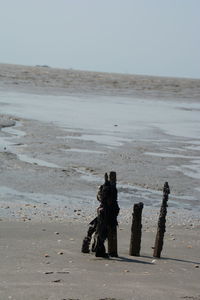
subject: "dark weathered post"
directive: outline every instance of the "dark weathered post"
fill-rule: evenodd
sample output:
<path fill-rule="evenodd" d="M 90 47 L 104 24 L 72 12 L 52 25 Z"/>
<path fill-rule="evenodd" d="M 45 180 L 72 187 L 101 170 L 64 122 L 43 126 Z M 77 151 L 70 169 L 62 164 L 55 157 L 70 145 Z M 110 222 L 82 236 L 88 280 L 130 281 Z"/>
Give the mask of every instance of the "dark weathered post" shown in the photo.
<path fill-rule="evenodd" d="M 110 225 L 108 228 L 108 255 L 112 257 L 118 257 L 117 239 L 117 226 L 111 227 Z"/>
<path fill-rule="evenodd" d="M 132 213 L 133 218 L 132 218 L 131 237 L 130 244 L 129 255 L 134 256 L 140 256 L 141 241 L 142 229 L 142 216 L 143 204 L 141 201 L 140 203 L 134 204 L 133 211 L 133 215 Z"/>
<path fill-rule="evenodd" d="M 112 257 L 118 257 L 117 237 L 117 222 L 111 222 L 114 224 L 109 224 L 108 227 L 108 255 Z M 109 196 L 108 194 L 108 198 L 111 198 L 108 200 L 110 203 L 112 208 L 115 210 L 116 203 L 117 199 L 116 178 L 116 172 L 112 171 L 109 175 L 109 180 L 111 188 L 111 192 Z M 112 218 L 115 216 L 111 216 Z"/>
<path fill-rule="evenodd" d="M 89 228 L 87 232 L 87 236 L 84 239 L 82 243 L 82 247 L 81 249 L 82 253 L 89 253 L 90 251 L 90 245 L 92 237 L 93 234 L 95 233 L 97 225 L 97 216 L 96 218 L 92 220 L 89 224 Z"/>
<path fill-rule="evenodd" d="M 97 195 L 97 199 L 100 203 L 100 204 L 97 210 L 97 217 L 89 224 L 89 228 L 87 234 L 82 243 L 81 251 L 84 253 L 90 253 L 90 245 L 93 234 L 94 238 L 91 251 L 94 252 L 96 257 L 103 257 L 108 258 L 109 256 L 114 257 L 118 257 L 117 246 L 117 217 L 120 209 L 118 205 L 117 199 L 116 176 L 116 172 L 111 171 L 109 176 L 105 172 L 105 180 L 104 184 L 100 186 Z M 108 254 L 105 248 L 104 243 L 107 238 L 108 242 Z"/>
<path fill-rule="evenodd" d="M 168 196 L 170 193 L 170 189 L 168 183 L 169 182 L 165 182 L 163 189 L 163 198 L 161 207 L 160 212 L 158 223 L 157 233 L 154 247 L 154 251 L 153 256 L 159 258 L 160 258 L 161 252 L 163 247 L 164 239 L 164 235 L 166 227 L 165 225 L 166 221 L 167 210 L 168 204 L 167 206 Z"/>

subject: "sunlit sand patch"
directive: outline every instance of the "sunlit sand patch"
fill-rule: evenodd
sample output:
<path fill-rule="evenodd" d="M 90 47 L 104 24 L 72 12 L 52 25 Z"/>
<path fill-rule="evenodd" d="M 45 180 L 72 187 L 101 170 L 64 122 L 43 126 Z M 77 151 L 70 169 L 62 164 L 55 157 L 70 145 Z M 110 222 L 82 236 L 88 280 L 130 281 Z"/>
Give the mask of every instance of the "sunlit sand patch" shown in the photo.
<path fill-rule="evenodd" d="M 70 137 L 70 139 L 77 139 L 87 141 L 92 141 L 96 143 L 106 145 L 110 147 L 118 147 L 123 145 L 124 143 L 132 141 L 130 140 L 132 139 L 124 138 L 117 136 L 105 134 L 106 135 L 98 134 L 92 134 L 86 135 L 88 134 L 83 134 L 82 136 L 78 137 Z"/>
<path fill-rule="evenodd" d="M 85 153 L 102 154 L 106 153 L 105 152 L 96 150 L 85 149 L 71 148 L 70 149 L 66 149 L 63 151 L 70 152 Z"/>
<path fill-rule="evenodd" d="M 152 156 L 162 157 L 169 158 L 177 158 L 190 159 L 194 159 L 198 157 L 194 156 L 191 156 L 176 154 L 162 152 L 158 153 L 150 152 L 145 152 L 144 154 Z"/>
<path fill-rule="evenodd" d="M 194 160 L 190 162 L 190 165 L 174 166 L 170 166 L 169 165 L 168 170 L 177 171 L 183 173 L 185 175 L 196 179 L 200 179 L 200 160 Z"/>
<path fill-rule="evenodd" d="M 52 163 L 39 159 L 28 156 L 24 154 L 17 154 L 17 157 L 22 161 L 32 164 L 46 167 L 53 168 L 62 168 L 56 164 Z"/>

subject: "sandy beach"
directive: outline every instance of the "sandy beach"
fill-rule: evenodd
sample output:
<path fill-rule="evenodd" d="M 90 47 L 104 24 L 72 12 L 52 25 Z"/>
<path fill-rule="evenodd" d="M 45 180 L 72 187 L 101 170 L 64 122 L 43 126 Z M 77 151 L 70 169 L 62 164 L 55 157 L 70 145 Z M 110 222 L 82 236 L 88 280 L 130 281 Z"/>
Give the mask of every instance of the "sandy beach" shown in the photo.
<path fill-rule="evenodd" d="M 0 252 L 1 267 L 0 274 L 0 299 L 17 299 L 94 300 L 187 299 L 200 300 L 200 282 L 200 241 L 199 237 L 200 221 L 199 213 L 200 209 L 200 124 L 199 120 L 200 102 L 200 80 L 87 72 L 83 71 L 54 69 L 46 66 L 29 67 L 0 64 Z M 81 254 L 81 244 L 87 230 L 87 224 L 95 217 L 97 205 L 96 194 L 99 185 L 103 183 L 104 173 L 113 170 L 117 172 L 118 199 L 120 208 L 118 235 L 119 258 L 103 259 L 95 258 L 94 254 Z M 167 227 L 161 260 L 152 257 L 161 200 L 163 184 L 168 180 L 171 190 L 167 218 Z M 133 203 L 144 202 L 141 257 L 129 256 L 130 231 Z"/>

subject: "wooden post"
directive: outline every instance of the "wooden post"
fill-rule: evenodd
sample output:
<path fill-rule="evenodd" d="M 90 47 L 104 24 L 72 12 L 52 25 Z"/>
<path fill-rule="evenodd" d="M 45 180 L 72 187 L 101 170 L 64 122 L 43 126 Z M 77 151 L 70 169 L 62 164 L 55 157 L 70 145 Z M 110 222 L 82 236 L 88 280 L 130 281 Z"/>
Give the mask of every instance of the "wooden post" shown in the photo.
<path fill-rule="evenodd" d="M 134 204 L 133 211 L 133 215 L 132 213 L 133 218 L 132 219 L 131 236 L 129 252 L 129 255 L 134 256 L 140 256 L 141 241 L 142 229 L 142 216 L 143 204 L 141 201 L 140 203 Z"/>
<path fill-rule="evenodd" d="M 111 224 L 113 225 L 108 225 L 108 255 L 112 257 L 118 257 L 117 240 L 117 224 Z M 107 201 L 111 203 L 111 207 L 115 208 L 117 199 L 116 179 L 116 172 L 112 171 L 109 175 L 109 179 L 111 190 L 111 194 L 107 197 L 109 198 L 111 198 Z"/>
<path fill-rule="evenodd" d="M 166 221 L 167 210 L 168 204 L 167 206 L 168 196 L 170 193 L 170 189 L 168 183 L 169 182 L 165 182 L 163 189 L 163 198 L 159 216 L 157 232 L 155 241 L 153 257 L 160 258 L 162 249 L 163 247 L 164 239 L 164 235 L 166 227 L 165 225 Z"/>
<path fill-rule="evenodd" d="M 117 226 L 111 227 L 110 225 L 108 228 L 108 255 L 112 257 L 118 257 L 118 253 L 117 240 Z"/>

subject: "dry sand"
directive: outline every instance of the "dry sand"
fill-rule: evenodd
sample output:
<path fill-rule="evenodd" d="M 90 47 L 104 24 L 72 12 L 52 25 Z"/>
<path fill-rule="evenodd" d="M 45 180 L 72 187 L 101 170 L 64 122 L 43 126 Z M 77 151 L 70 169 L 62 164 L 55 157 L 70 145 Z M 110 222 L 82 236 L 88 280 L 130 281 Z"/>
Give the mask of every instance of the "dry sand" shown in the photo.
<path fill-rule="evenodd" d="M 199 209 L 199 177 L 195 178 L 181 172 L 181 166 L 189 162 L 185 156 L 198 160 L 199 154 L 194 139 L 174 137 L 157 130 L 151 140 L 139 139 L 114 148 L 109 148 L 96 142 L 73 139 L 82 135 L 81 131 L 69 129 L 66 136 L 66 131 L 52 123 L 41 122 L 3 113 L 6 99 L 0 103 L 2 109 L 0 138 L 2 142 L 0 154 L 0 179 L 1 183 L 0 194 L 0 257 L 1 261 L 0 280 L 0 299 L 14 299 L 18 300 L 35 299 L 87 299 L 91 300 L 108 299 L 126 300 L 135 299 L 200 299 L 199 281 L 200 249 L 199 230 L 200 226 Z M 58 70 L 45 67 L 30 67 L 7 65 L 0 65 L 0 87 L 4 94 L 8 92 L 44 95 L 102 95 L 130 97 L 139 97 L 143 99 L 176 100 L 186 103 L 199 103 L 200 80 L 150 77 L 128 75 L 96 73 L 68 70 Z M 82 240 L 87 230 L 87 224 L 95 214 L 97 204 L 95 198 L 97 186 L 102 183 L 103 172 L 117 169 L 120 211 L 118 234 L 119 259 L 96 259 L 92 254 L 85 255 L 80 252 Z M 162 259 L 154 259 L 152 255 L 163 184 L 166 179 L 170 181 L 172 192 L 170 196 L 165 239 Z M 143 201 L 145 205 L 143 216 L 143 229 L 141 257 L 130 257 L 128 253 L 130 237 L 132 203 Z M 155 153 L 172 148 L 176 156 L 160 158 L 145 153 Z M 168 170 L 169 165 L 176 167 Z"/>
<path fill-rule="evenodd" d="M 1 221 L 1 245 L 0 249 L 1 267 L 0 276 L 1 280 L 0 287 L 0 299 L 108 299 L 200 299 L 199 286 L 199 228 L 187 228 L 174 227 L 167 230 L 162 259 L 154 259 L 151 254 L 155 236 L 155 227 L 143 230 L 141 257 L 130 257 L 128 253 L 130 233 L 130 226 L 120 224 L 118 232 L 119 244 L 119 259 L 97 259 L 91 254 L 80 254 L 82 236 L 84 236 L 86 227 L 82 223 L 72 222 L 15 222 Z"/>

